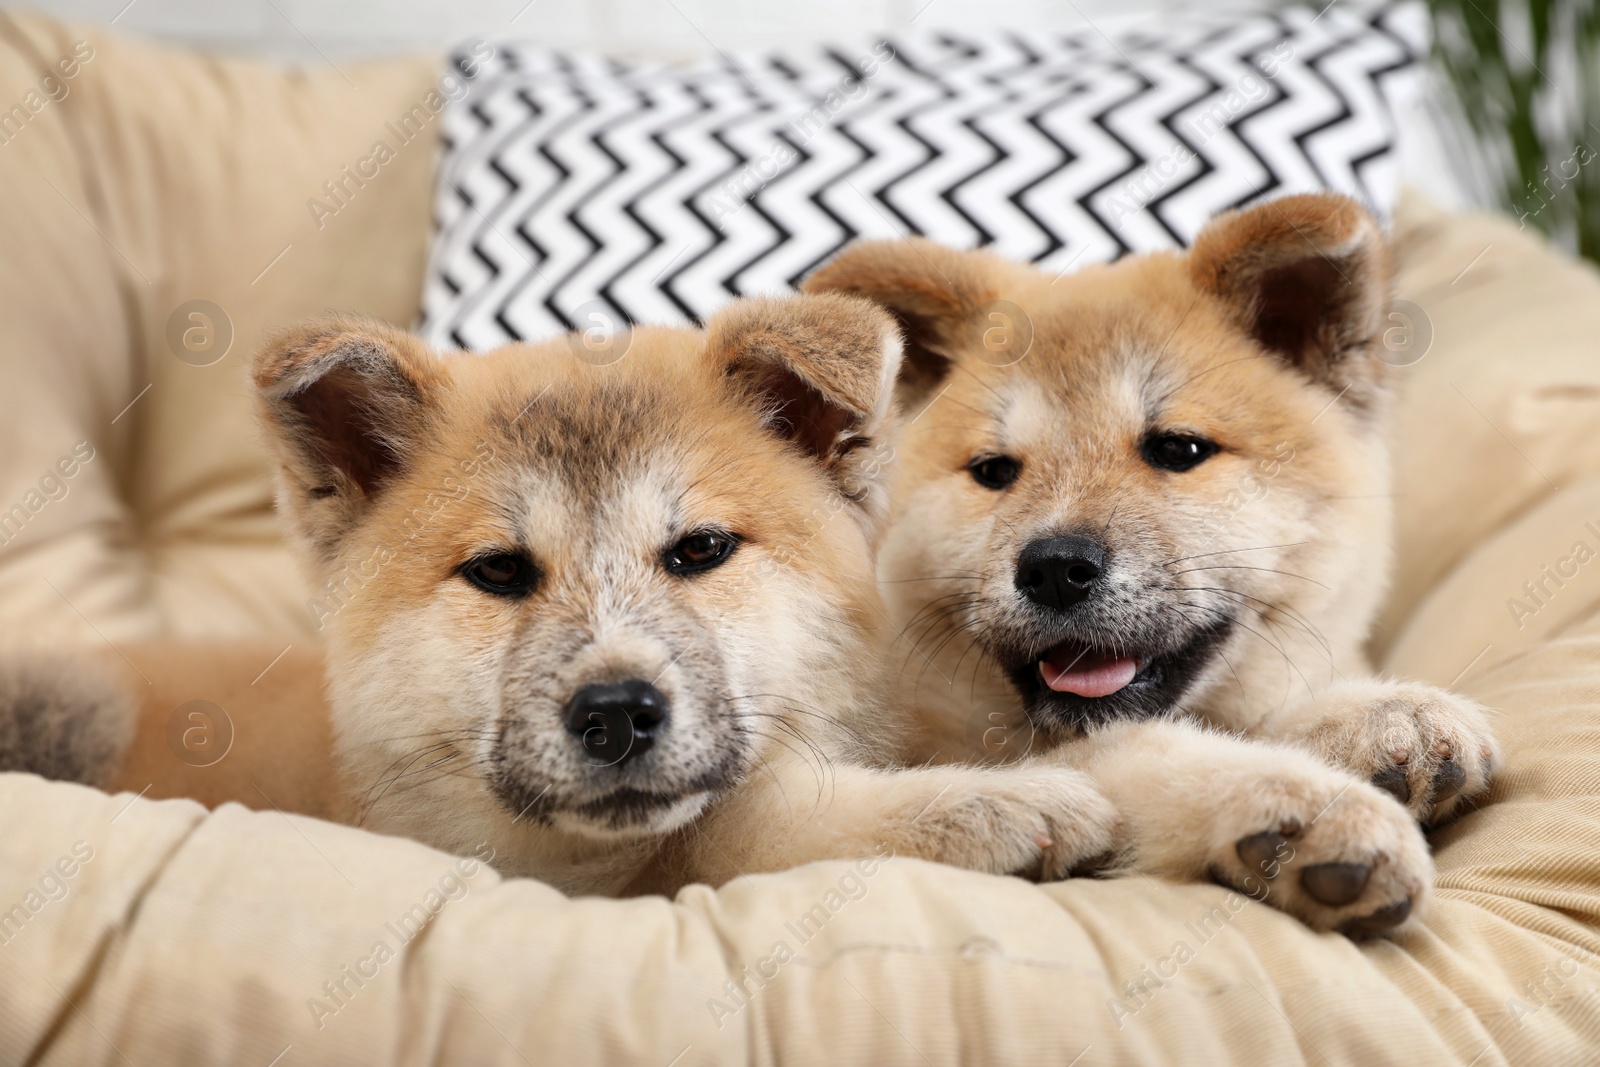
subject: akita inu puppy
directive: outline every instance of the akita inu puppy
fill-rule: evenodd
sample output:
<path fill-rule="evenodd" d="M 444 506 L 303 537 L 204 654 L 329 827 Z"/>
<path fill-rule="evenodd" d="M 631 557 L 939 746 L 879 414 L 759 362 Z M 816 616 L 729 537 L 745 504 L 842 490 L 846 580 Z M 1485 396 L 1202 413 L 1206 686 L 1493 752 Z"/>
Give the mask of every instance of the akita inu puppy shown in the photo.
<path fill-rule="evenodd" d="M 1136 256 L 1060 279 L 987 255 L 912 241 L 856 244 L 816 272 L 804 288 L 869 297 L 894 312 L 907 333 L 890 516 L 878 567 L 894 620 L 912 642 L 927 757 L 1007 756 L 1084 735 L 1056 756 L 1090 769 L 1134 829 L 1137 866 L 1231 880 L 1289 842 L 1302 877 L 1274 882 L 1275 902 L 1316 924 L 1370 932 L 1403 922 L 1432 874 L 1419 833 L 1375 783 L 1421 819 L 1439 819 L 1485 788 L 1498 756 L 1483 708 L 1435 687 L 1375 679 L 1361 649 L 1385 589 L 1391 550 L 1385 368 L 1380 338 L 1391 276 L 1385 242 L 1373 220 L 1351 200 L 1299 195 L 1215 219 L 1187 253 Z M 1296 745 L 1364 781 L 1310 767 L 1297 754 L 1175 724 L 1125 725 L 1177 713 L 1232 733 Z"/>
<path fill-rule="evenodd" d="M 497 867 L 575 891 L 640 892 L 880 849 L 996 873 L 1030 871 L 1052 878 L 1113 846 L 1114 812 L 1083 775 L 1065 768 L 886 767 L 898 743 L 880 648 L 891 637 L 874 582 L 872 546 L 886 508 L 874 442 L 888 414 L 902 346 L 891 317 L 865 299 L 817 296 L 739 302 L 713 318 L 705 330 L 638 328 L 621 360 L 607 366 L 575 357 L 568 339 L 441 357 L 408 334 L 373 323 L 338 318 L 291 331 L 259 355 L 253 372 L 279 473 L 279 498 L 323 592 L 331 709 L 338 756 L 361 793 L 363 823 L 462 853 L 491 845 Z"/>

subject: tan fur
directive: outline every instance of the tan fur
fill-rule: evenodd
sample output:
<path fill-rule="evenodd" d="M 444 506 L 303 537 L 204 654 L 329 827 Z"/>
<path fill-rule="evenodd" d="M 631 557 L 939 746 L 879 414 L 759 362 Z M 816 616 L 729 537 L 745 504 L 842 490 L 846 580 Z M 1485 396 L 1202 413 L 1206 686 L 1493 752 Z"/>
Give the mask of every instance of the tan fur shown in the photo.
<path fill-rule="evenodd" d="M 351 819 L 348 790 L 339 780 L 325 698 L 322 650 L 296 634 L 278 638 L 149 642 L 96 651 L 102 668 L 119 672 L 126 692 L 138 701 L 133 740 L 107 790 L 137 794 L 146 799 L 189 798 L 213 808 L 232 801 L 259 810 L 276 810 L 340 821 Z"/>
<path fill-rule="evenodd" d="M 1332 766 L 1406 790 L 1415 816 L 1439 819 L 1484 788 L 1498 756 L 1483 709 L 1452 693 L 1374 679 L 1361 650 L 1385 590 L 1390 561 L 1389 471 L 1382 424 L 1387 394 L 1379 341 L 1389 282 L 1388 252 L 1375 224 L 1353 201 L 1306 195 L 1219 217 L 1204 230 L 1189 253 L 1136 256 L 1059 279 L 982 253 L 959 253 L 920 241 L 858 244 L 816 272 L 804 288 L 869 297 L 895 313 L 908 333 L 889 517 L 878 566 L 922 725 L 925 757 L 1010 759 L 1072 739 L 1097 722 L 1178 713 L 1191 722 L 1306 748 Z M 1305 829 L 1294 866 L 1349 860 L 1380 870 L 1354 905 L 1329 909 L 1276 881 L 1273 901 L 1322 928 L 1345 924 L 1405 896 L 1420 904 L 1432 874 L 1423 840 L 1403 810 L 1371 784 L 1275 749 L 1177 724 L 1092 731 L 1087 741 L 1062 745 L 1049 758 L 1090 769 L 1130 823 L 1136 865 L 1170 874 L 1238 873 L 1240 840 L 1284 820 Z M 1081 614 L 1052 616 L 1028 604 L 1013 581 L 1020 552 L 1036 538 L 1080 535 L 1106 547 L 1107 569 Z M 1073 701 L 1046 692 L 1035 662 L 1065 637 L 1158 664 L 1150 688 Z M 1141 452 L 1155 431 L 1199 434 L 1221 450 L 1187 472 L 1156 469 Z M 1021 476 L 1000 491 L 977 484 L 968 466 L 986 455 L 1019 460 Z M 1460 767 L 1463 788 L 1447 796 L 1451 768 Z"/>
<path fill-rule="evenodd" d="M 987 871 L 1059 874 L 1113 845 L 1111 808 L 1080 773 L 1064 768 L 889 767 L 897 743 L 877 650 L 891 637 L 873 579 L 872 541 L 882 508 L 876 436 L 886 420 L 900 347 L 891 319 L 866 301 L 834 296 L 743 302 L 713 319 L 706 330 L 637 329 L 621 362 L 601 368 L 574 358 L 565 340 L 441 358 L 398 330 L 341 318 L 298 328 L 270 344 L 254 365 L 263 415 L 280 467 L 280 501 L 305 548 L 325 628 L 333 741 L 363 824 L 461 851 L 492 845 L 498 866 L 576 891 L 641 891 L 889 849 Z M 560 713 L 583 684 L 651 680 L 672 702 L 670 730 L 638 761 L 598 769 L 584 764 Z M 686 534 L 711 526 L 738 534 L 741 543 L 720 567 L 689 577 L 665 573 L 661 554 Z M 534 590 L 520 598 L 488 594 L 462 577 L 471 559 L 525 551 L 540 571 Z M 656 798 L 625 810 L 606 806 L 620 785 Z"/>

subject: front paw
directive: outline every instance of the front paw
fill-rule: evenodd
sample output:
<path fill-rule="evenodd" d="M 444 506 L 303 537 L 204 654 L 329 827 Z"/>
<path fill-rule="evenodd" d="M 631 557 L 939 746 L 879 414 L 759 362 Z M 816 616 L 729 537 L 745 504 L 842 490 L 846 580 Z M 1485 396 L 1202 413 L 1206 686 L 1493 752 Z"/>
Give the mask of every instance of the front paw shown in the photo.
<path fill-rule="evenodd" d="M 1409 814 L 1378 788 L 1336 771 L 1278 776 L 1251 783 L 1251 789 L 1232 800 L 1217 827 L 1209 871 L 1214 881 L 1294 915 L 1316 930 L 1336 930 L 1356 938 L 1378 936 L 1401 928 L 1419 912 L 1433 881 L 1433 866 L 1425 838 Z"/>
<path fill-rule="evenodd" d="M 1466 698 L 1426 684 L 1373 681 L 1342 684 L 1322 696 L 1309 716 L 1296 716 L 1306 723 L 1297 739 L 1326 761 L 1367 779 L 1396 798 L 1421 822 L 1441 823 L 1471 798 L 1485 791 L 1501 760 L 1485 708 Z"/>
<path fill-rule="evenodd" d="M 910 854 L 987 873 L 1017 875 L 1043 881 L 1059 880 L 1079 869 L 1096 865 L 1117 850 L 1122 822 L 1111 804 L 1085 774 L 1063 768 L 974 768 L 962 770 L 906 822 L 903 837 Z"/>

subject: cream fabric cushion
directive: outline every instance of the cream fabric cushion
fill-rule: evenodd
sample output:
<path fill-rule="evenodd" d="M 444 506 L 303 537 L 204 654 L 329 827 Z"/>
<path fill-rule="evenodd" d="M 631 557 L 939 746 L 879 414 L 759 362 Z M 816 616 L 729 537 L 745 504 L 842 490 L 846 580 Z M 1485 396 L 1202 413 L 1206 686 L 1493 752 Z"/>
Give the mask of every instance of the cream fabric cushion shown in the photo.
<path fill-rule="evenodd" d="M 1081 880 L 1043 887 L 895 858 L 864 874 L 838 862 L 685 890 L 674 900 L 572 900 L 529 880 L 506 880 L 419 845 L 301 817 L 111 795 L 21 775 L 0 775 L 0 807 L 14 828 L 0 839 L 0 908 L 20 904 L 77 841 L 95 850 L 57 899 L 24 920 L 0 950 L 0 1048 L 55 1063 L 151 1062 L 266 1063 L 291 1045 L 295 1063 L 648 1063 L 998 1063 L 1397 1064 L 1592 1064 L 1600 1030 L 1594 990 L 1600 950 L 1600 773 L 1600 621 L 1489 674 L 1467 691 L 1501 709 L 1509 769 L 1487 803 L 1437 836 L 1439 893 L 1424 928 L 1398 941 L 1358 946 L 1211 887 Z M 770 979 L 740 1008 L 725 983 L 764 964 Z M 402 917 L 433 904 L 437 913 L 423 935 L 402 946 Z M 820 904 L 827 918 L 803 943 L 797 923 Z"/>
<path fill-rule="evenodd" d="M 273 517 L 268 468 L 254 430 L 244 371 L 265 334 L 331 309 L 359 312 L 409 326 L 416 316 L 429 226 L 433 127 L 406 146 L 320 228 L 307 203 L 384 140 L 396 144 L 386 127 L 425 97 L 439 68 L 430 57 L 292 74 L 264 64 L 211 60 L 137 44 L 98 28 L 74 31 L 44 19 L 0 14 L 0 102 L 22 101 L 81 39 L 92 49 L 59 102 L 48 103 L 0 148 L 0 324 L 0 509 L 11 509 L 78 442 L 87 440 L 95 456 L 67 482 L 67 496 L 42 507 L 0 552 L 0 603 L 7 618 L 24 620 L 34 636 L 97 640 L 89 625 L 113 641 L 164 634 L 210 636 L 307 628 L 306 595 Z M 169 318 L 194 299 L 211 301 L 231 319 L 232 347 L 220 361 L 205 367 L 179 360 L 167 342 Z"/>
<path fill-rule="evenodd" d="M 1535 235 L 1506 218 L 1451 216 L 1410 197 L 1402 203 L 1395 232 L 1399 296 L 1412 302 L 1433 329 L 1432 349 L 1420 361 L 1397 372 L 1404 399 L 1396 413 L 1394 436 L 1397 568 L 1393 589 L 1373 644 L 1382 658 L 1422 599 L 1485 538 L 1562 488 L 1600 473 L 1600 279 L 1593 266 L 1556 255 Z"/>
<path fill-rule="evenodd" d="M 1042 886 L 894 858 L 867 873 L 837 862 L 684 890 L 675 900 L 572 900 L 529 880 L 507 880 L 416 844 L 298 816 L 115 795 L 15 774 L 0 779 L 0 1062 L 315 1063 L 1115 1063 L 1586 1064 L 1600 1059 L 1600 631 L 1593 571 L 1585 568 L 1517 629 L 1504 601 L 1562 556 L 1600 505 L 1595 406 L 1600 290 L 1592 273 L 1497 220 L 1442 216 L 1412 202 L 1397 223 L 1402 292 L 1426 310 L 1437 336 L 1426 359 L 1407 370 L 1396 435 L 1400 575 L 1379 646 L 1390 671 L 1457 685 L 1499 711 L 1508 768 L 1480 808 L 1436 835 L 1440 892 L 1424 927 L 1399 941 L 1354 945 L 1212 888 L 1130 880 Z M 330 307 L 411 321 L 427 228 L 428 151 L 413 144 L 318 232 L 304 203 L 426 91 L 434 64 L 423 60 L 354 68 L 298 74 L 154 49 L 98 34 L 66 101 L 43 108 L 0 152 L 0 416 L 0 501 L 18 501 L 77 440 L 92 441 L 96 456 L 0 550 L 0 611 L 9 638 L 54 633 L 82 639 L 284 631 L 303 626 L 303 592 L 276 531 L 239 374 L 262 332 Z M 43 19 L 0 18 L 0 101 L 20 98 L 79 36 Z M 165 348 L 165 319 L 190 298 L 223 305 L 236 328 L 233 352 L 209 368 L 186 365 Z M 764 964 L 771 977 L 743 1003 L 725 984 Z M 820 931 L 802 942 L 797 923 L 821 906 Z M 403 920 L 432 919 L 402 946 Z"/>

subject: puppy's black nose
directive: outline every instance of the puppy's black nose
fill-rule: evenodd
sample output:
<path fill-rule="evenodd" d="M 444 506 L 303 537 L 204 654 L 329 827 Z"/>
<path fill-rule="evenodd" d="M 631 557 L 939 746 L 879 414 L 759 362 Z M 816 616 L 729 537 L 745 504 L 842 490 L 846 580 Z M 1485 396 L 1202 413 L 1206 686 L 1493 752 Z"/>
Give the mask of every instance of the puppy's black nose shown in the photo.
<path fill-rule="evenodd" d="M 1105 550 L 1101 545 L 1085 537 L 1075 535 L 1037 539 L 1028 544 L 1019 556 L 1014 580 L 1016 588 L 1033 603 L 1058 610 L 1069 608 L 1086 598 L 1101 575 L 1105 564 Z"/>
<path fill-rule="evenodd" d="M 620 765 L 647 752 L 657 736 L 665 730 L 670 710 L 668 699 L 653 684 L 637 679 L 614 683 L 593 683 L 580 688 L 571 698 L 565 707 L 565 724 L 568 731 L 579 739 L 585 761 L 597 766 Z"/>

